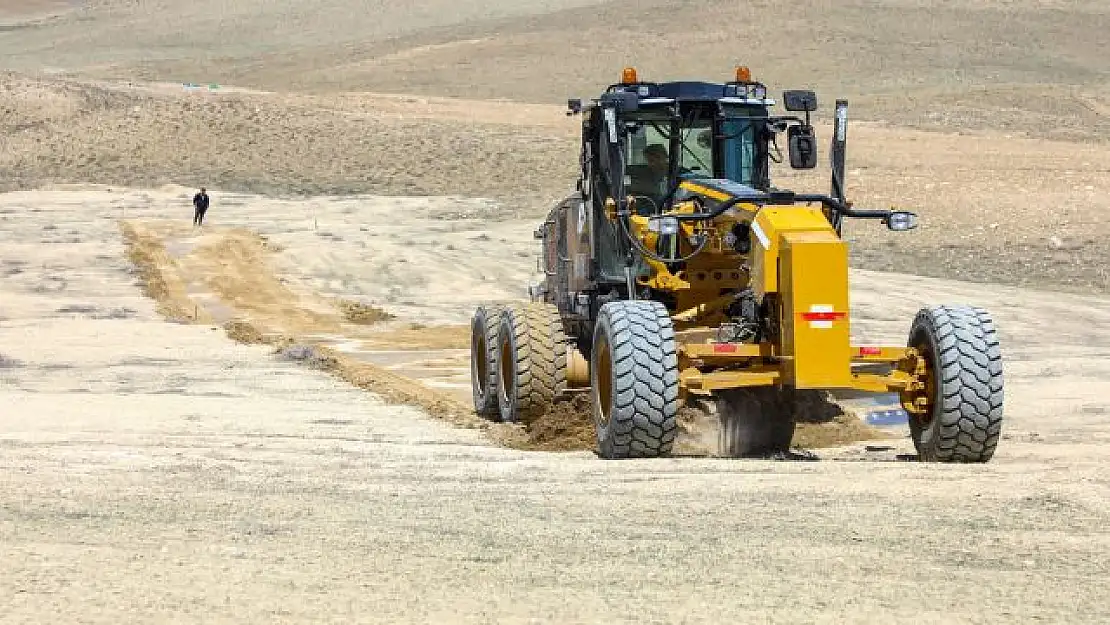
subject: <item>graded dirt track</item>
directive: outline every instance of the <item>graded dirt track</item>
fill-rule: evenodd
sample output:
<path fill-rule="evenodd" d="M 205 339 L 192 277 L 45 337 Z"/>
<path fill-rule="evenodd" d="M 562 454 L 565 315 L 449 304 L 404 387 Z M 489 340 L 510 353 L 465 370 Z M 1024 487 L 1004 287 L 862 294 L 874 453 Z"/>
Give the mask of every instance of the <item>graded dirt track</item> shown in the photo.
<path fill-rule="evenodd" d="M 1110 278 L 1107 273 L 1110 80 L 1102 51 L 1110 10 L 1096 0 L 984 2 L 804 0 L 784 9 L 770 2 L 586 0 L 483 2 L 354 3 L 347 0 L 24 2 L 0 3 L 0 499 L 0 622 L 675 623 L 1105 623 L 1110 621 L 1110 399 Z M 1000 328 L 1006 379 L 1006 420 L 998 455 L 985 467 L 916 464 L 903 425 L 884 429 L 892 438 L 860 442 L 859 421 L 811 428 L 808 453 L 789 460 L 729 460 L 696 455 L 714 436 L 696 422 L 683 436 L 695 455 L 651 461 L 602 462 L 586 449 L 592 432 L 577 418 L 543 421 L 530 431 L 478 422 L 469 411 L 466 326 L 477 303 L 523 298 L 535 268 L 534 227 L 550 204 L 574 188 L 577 119 L 562 115 L 565 97 L 594 95 L 629 62 L 649 77 L 722 79 L 740 61 L 780 89 L 816 86 L 826 112 L 837 95 L 851 99 L 848 195 L 862 206 L 900 205 L 920 212 L 922 228 L 896 235 L 873 223 L 851 224 L 853 335 L 860 341 L 902 344 L 913 313 L 924 303 L 973 303 L 991 309 Z M 204 184 L 214 197 L 205 228 L 191 230 L 189 195 Z M 804 176 L 779 169 L 781 186 L 826 190 L 825 167 Z"/>
<path fill-rule="evenodd" d="M 579 392 L 538 419 L 515 427 L 482 420 L 472 413 L 469 371 L 469 326 L 465 323 L 442 325 L 442 321 L 464 316 L 466 309 L 444 306 L 438 288 L 441 277 L 426 274 L 390 279 L 389 264 L 423 266 L 443 263 L 412 252 L 412 247 L 426 244 L 418 239 L 392 252 L 387 244 L 367 253 L 366 241 L 384 232 L 370 234 L 365 226 L 351 228 L 356 222 L 375 221 L 376 213 L 403 209 L 410 219 L 392 225 L 401 232 L 436 234 L 433 218 L 443 214 L 434 203 L 363 198 L 348 200 L 332 199 L 333 206 L 316 206 L 312 233 L 276 229 L 277 240 L 237 227 L 207 226 L 201 230 L 171 221 L 123 220 L 121 226 L 129 256 L 141 274 L 144 292 L 158 302 L 160 313 L 175 321 L 221 325 L 232 340 L 273 345 L 283 353 L 298 353 L 342 379 L 395 403 L 418 406 L 434 416 L 461 426 L 486 429 L 494 441 L 514 448 L 553 451 L 596 450 L 588 398 Z M 374 266 L 387 257 L 382 276 L 396 289 L 422 288 L 409 296 L 430 300 L 432 324 L 394 321 L 398 315 L 360 301 L 327 299 L 309 289 L 345 267 L 352 251 Z M 821 404 L 801 415 L 794 443 L 801 449 L 891 438 L 892 433 L 867 426 L 851 408 Z M 685 409 L 678 449 L 679 454 L 716 455 L 717 418 L 692 404 Z M 431 246 L 456 247 L 442 241 L 489 238 L 474 219 L 457 219 Z M 457 259 L 456 271 L 483 279 L 489 268 L 467 256 Z M 241 195 L 239 219 L 254 221 L 263 202 Z M 318 264 L 320 237 L 331 243 L 326 264 Z M 526 266 L 524 250 L 514 254 L 516 269 Z M 412 306 L 391 306 L 414 319 Z M 156 199 L 170 204 L 179 198 L 167 193 Z M 477 284 L 467 291 L 472 299 L 483 291 Z M 276 267 L 284 267 L 292 275 L 275 275 Z M 514 301 L 511 295 L 494 301 Z M 326 230 L 318 230 L 322 218 Z M 356 219 L 348 217 L 358 208 Z"/>

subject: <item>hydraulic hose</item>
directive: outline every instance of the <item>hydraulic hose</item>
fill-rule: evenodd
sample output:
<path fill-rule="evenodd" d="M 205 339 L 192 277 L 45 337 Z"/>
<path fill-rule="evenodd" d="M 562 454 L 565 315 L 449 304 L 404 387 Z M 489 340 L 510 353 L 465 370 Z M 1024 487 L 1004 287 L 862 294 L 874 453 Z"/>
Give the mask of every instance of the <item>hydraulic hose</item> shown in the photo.
<path fill-rule="evenodd" d="M 664 264 L 669 264 L 686 262 L 693 258 L 702 252 L 708 243 L 709 238 L 704 236 L 696 249 L 688 255 L 684 257 L 671 259 L 663 258 L 647 249 L 638 238 L 633 235 L 627 228 L 623 220 L 618 219 L 621 230 L 636 250 L 645 256 L 651 259 Z"/>
<path fill-rule="evenodd" d="M 772 193 L 764 197 L 750 197 L 738 196 L 721 203 L 710 212 L 667 215 L 681 221 L 707 221 L 715 218 L 739 203 L 748 203 L 757 205 L 774 204 L 791 204 L 797 202 L 819 202 L 828 208 L 841 215 L 854 218 L 885 219 L 890 216 L 890 211 L 882 210 L 863 210 L 849 208 L 834 198 L 825 195 L 815 194 L 776 194 Z"/>

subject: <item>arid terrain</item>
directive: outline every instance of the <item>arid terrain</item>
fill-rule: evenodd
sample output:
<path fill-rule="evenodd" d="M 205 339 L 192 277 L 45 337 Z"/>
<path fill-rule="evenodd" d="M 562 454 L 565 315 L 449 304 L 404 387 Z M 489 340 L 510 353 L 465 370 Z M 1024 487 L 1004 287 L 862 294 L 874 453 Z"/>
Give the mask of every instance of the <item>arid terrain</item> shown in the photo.
<path fill-rule="evenodd" d="M 1110 620 L 1110 398 L 1110 268 L 1105 215 L 1110 211 L 1110 69 L 1103 50 L 1110 8 L 1092 1 L 939 2 L 686 2 L 678 0 L 356 3 L 349 0 L 214 2 L 0 1 L 0 622 L 445 622 L 1105 623 Z M 471 413 L 467 327 L 475 305 L 523 298 L 536 272 L 535 226 L 549 206 L 574 188 L 578 119 L 563 115 L 566 97 L 595 95 L 629 63 L 651 78 L 724 79 L 739 62 L 773 87 L 818 89 L 822 168 L 803 175 L 779 168 L 779 186 L 826 191 L 827 113 L 837 96 L 851 100 L 848 192 L 858 205 L 916 210 L 922 227 L 900 234 L 868 222 L 851 224 L 853 333 L 857 340 L 901 344 L 918 307 L 932 303 L 973 303 L 991 310 L 1001 333 L 1006 380 L 1006 420 L 998 453 L 987 466 L 917 464 L 904 424 L 875 427 L 859 419 L 876 405 L 841 398 L 847 412 L 833 422 L 802 425 L 792 460 L 714 458 L 712 423 L 684 420 L 676 458 L 604 463 L 592 451 L 592 431 L 575 401 L 528 427 L 489 424 Z M 203 229 L 192 228 L 189 197 L 203 185 L 214 201 Z"/>

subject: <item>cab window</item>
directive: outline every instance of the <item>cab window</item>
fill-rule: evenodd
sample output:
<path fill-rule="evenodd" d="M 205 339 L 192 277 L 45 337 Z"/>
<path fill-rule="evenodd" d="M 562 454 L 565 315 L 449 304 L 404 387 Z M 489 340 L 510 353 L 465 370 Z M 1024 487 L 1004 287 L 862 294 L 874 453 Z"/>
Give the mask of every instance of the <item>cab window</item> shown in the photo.
<path fill-rule="evenodd" d="M 722 144 L 722 169 L 726 178 L 742 184 L 753 186 L 759 182 L 755 179 L 758 174 L 756 164 L 757 152 L 756 145 L 757 129 L 762 127 L 763 119 L 751 119 L 766 117 L 767 111 L 765 107 L 747 106 L 738 106 L 727 108 L 721 124 Z"/>
<path fill-rule="evenodd" d="M 713 131 L 712 120 L 706 120 L 682 128 L 680 164 L 680 173 L 684 178 L 697 177 L 713 177 Z"/>

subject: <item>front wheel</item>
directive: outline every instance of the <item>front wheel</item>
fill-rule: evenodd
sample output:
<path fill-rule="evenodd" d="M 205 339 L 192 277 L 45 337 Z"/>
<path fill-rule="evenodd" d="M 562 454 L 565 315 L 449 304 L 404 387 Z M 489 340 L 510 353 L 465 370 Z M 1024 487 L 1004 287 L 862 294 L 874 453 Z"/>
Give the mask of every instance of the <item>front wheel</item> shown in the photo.
<path fill-rule="evenodd" d="M 1004 396 L 1002 362 L 999 342 L 991 315 L 982 309 L 971 307 L 938 306 L 920 309 L 911 327 L 908 344 L 918 352 L 924 366 L 919 368 L 921 388 L 903 395 L 903 401 L 910 413 L 909 424 L 913 441 L 921 461 L 953 463 L 986 463 L 992 458 L 1001 434 Z"/>
<path fill-rule="evenodd" d="M 677 431 L 677 416 L 679 405 L 678 364 L 674 331 L 669 313 L 662 303 L 646 300 L 609 302 L 600 309 L 595 329 L 591 354 L 591 378 L 593 410 L 599 453 L 605 459 L 664 456 L 671 452 Z"/>

